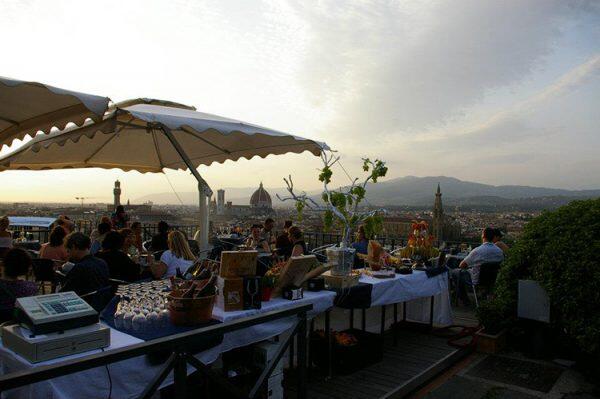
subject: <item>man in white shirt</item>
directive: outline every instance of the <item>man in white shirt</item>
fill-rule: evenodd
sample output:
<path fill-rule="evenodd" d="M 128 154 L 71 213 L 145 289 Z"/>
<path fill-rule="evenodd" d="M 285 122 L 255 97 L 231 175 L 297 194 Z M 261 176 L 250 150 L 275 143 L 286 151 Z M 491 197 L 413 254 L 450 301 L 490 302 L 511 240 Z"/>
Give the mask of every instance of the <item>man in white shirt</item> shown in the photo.
<path fill-rule="evenodd" d="M 466 288 L 467 283 L 478 284 L 481 265 L 487 263 L 501 263 L 504 259 L 504 254 L 502 250 L 492 242 L 496 233 L 492 227 L 486 227 L 482 232 L 482 245 L 472 250 L 464 260 L 460 263 L 459 268 L 452 271 L 452 277 L 456 284 L 460 296 L 464 303 L 469 304 Z"/>

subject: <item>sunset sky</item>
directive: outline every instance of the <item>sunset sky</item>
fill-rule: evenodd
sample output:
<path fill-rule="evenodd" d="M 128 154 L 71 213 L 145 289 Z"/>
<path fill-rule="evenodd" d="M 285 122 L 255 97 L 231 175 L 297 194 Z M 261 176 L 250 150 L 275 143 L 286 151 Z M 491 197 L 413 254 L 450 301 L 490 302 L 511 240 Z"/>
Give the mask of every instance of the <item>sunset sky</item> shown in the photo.
<path fill-rule="evenodd" d="M 196 106 L 201 111 L 226 116 L 323 141 L 340 152 L 344 166 L 352 173 L 359 173 L 361 156 L 388 160 L 390 177 L 443 175 L 490 184 L 518 184 L 577 189 L 600 188 L 600 1 L 492 1 L 470 0 L 426 1 L 133 1 L 5 1 L 0 2 L 1 76 L 47 83 L 62 88 L 106 96 L 115 101 L 139 97 L 166 99 Z M 124 197 L 134 199 L 150 193 L 172 191 L 165 176 L 95 169 L 78 171 L 2 172 L 0 201 L 74 201 L 75 196 L 91 197 L 91 201 L 109 201 L 113 180 L 122 180 Z M 198 169 L 213 188 L 257 186 L 261 180 L 268 187 L 283 186 L 282 177 L 293 174 L 298 186 L 315 190 L 318 159 L 306 153 L 216 164 Z M 195 191 L 196 182 L 187 172 L 166 172 L 176 191 Z M 348 183 L 339 170 L 336 184 Z"/>

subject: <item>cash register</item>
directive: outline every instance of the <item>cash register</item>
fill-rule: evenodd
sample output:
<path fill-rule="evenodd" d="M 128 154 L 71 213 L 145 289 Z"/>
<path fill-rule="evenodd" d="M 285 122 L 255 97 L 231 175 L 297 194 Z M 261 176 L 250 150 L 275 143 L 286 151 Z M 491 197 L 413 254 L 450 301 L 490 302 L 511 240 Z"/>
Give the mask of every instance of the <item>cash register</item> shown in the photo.
<path fill-rule="evenodd" d="M 60 293 L 38 296 L 17 298 L 15 304 L 15 319 L 19 323 L 2 327 L 2 342 L 5 347 L 24 357 L 33 363 L 110 346 L 110 328 L 99 323 L 98 313 L 86 302 L 73 292 Z"/>
<path fill-rule="evenodd" d="M 34 334 L 44 334 L 62 331 L 97 323 L 99 319 L 98 313 L 86 302 L 74 292 L 70 291 L 61 293 L 19 298 L 16 299 L 15 308 L 16 320 L 25 326 Z"/>

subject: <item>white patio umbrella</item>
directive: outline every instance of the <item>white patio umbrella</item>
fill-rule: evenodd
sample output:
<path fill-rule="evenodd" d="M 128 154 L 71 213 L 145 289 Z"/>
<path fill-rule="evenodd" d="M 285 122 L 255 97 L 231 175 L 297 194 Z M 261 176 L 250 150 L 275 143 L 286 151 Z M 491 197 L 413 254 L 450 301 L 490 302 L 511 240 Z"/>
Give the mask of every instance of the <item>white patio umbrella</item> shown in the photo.
<path fill-rule="evenodd" d="M 172 103 L 144 99 L 130 101 L 118 104 L 98 123 L 89 121 L 83 126 L 36 137 L 16 150 L 0 158 L 0 170 L 34 170 L 97 167 L 148 172 L 161 172 L 165 169 L 189 169 L 198 181 L 200 213 L 200 248 L 206 249 L 208 241 L 208 200 L 212 194 L 208 185 L 195 169 L 200 165 L 209 165 L 216 162 L 276 154 L 310 152 L 317 156 L 328 148 L 326 144 L 227 118 L 195 111 L 190 107 Z"/>
<path fill-rule="evenodd" d="M 22 139 L 27 135 L 34 136 L 39 130 L 48 134 L 53 127 L 64 129 L 69 122 L 80 126 L 89 118 L 95 121 L 101 121 L 106 111 L 110 100 L 106 97 L 87 94 L 61 89 L 39 83 L 22 81 L 0 77 L 0 149 L 4 144 L 9 145 L 16 139 Z"/>

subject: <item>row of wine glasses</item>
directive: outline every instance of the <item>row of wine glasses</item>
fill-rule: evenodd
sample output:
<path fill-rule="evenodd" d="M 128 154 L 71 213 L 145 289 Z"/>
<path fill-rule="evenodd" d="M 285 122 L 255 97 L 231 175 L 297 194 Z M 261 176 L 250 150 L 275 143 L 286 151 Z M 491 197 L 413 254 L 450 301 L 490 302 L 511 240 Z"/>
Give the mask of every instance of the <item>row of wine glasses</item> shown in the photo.
<path fill-rule="evenodd" d="M 116 329 L 139 331 L 148 328 L 159 328 L 167 326 L 169 322 L 169 313 L 167 305 L 167 298 L 169 294 L 167 290 L 168 286 L 168 280 L 156 281 L 119 286 L 116 293 L 120 300 L 117 305 L 114 317 L 114 321 Z"/>

